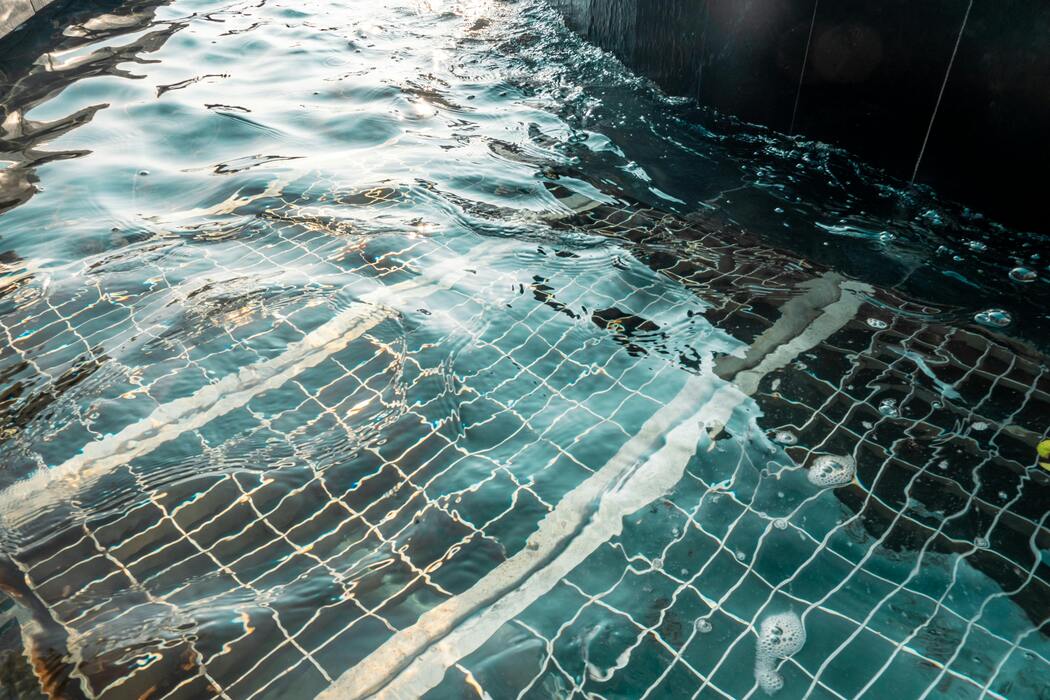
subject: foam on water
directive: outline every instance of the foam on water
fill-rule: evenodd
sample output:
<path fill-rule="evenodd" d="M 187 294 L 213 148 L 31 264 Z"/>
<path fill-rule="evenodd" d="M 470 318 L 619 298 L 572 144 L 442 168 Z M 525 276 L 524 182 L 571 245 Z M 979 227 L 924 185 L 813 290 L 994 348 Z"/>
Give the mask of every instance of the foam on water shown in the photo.
<path fill-rule="evenodd" d="M 879 405 L 879 412 L 884 416 L 892 418 L 896 417 L 900 414 L 896 399 L 883 399 Z"/>
<path fill-rule="evenodd" d="M 856 461 L 852 456 L 846 455 L 837 456 L 829 455 L 824 455 L 817 458 L 809 468 L 807 472 L 807 477 L 810 483 L 820 488 L 838 487 L 850 483 L 854 478 L 856 471 Z"/>
<path fill-rule="evenodd" d="M 783 678 L 777 669 L 777 661 L 785 659 L 798 652 L 805 645 L 806 633 L 802 621 L 795 612 L 786 612 L 768 616 L 762 620 L 757 632 L 755 670 L 755 678 L 760 688 L 768 694 L 774 694 L 785 686 Z"/>

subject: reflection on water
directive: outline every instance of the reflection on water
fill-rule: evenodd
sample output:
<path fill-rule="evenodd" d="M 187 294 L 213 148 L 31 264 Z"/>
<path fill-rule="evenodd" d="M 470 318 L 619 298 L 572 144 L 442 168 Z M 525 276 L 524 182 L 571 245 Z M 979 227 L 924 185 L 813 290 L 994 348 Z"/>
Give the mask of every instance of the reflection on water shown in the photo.
<path fill-rule="evenodd" d="M 60 697 L 242 698 L 535 696 L 738 697 L 764 691 L 786 696 L 1039 697 L 1049 672 L 1048 479 L 1036 453 L 1050 426 L 1046 242 L 892 181 L 830 148 L 743 125 L 665 98 L 571 36 L 544 4 L 530 0 L 326 0 L 317 3 L 142 0 L 79 6 L 63 26 L 37 26 L 4 49 L 0 150 L 0 527 L 9 685 L 30 681 L 18 662 L 18 630 L 43 690 Z"/>

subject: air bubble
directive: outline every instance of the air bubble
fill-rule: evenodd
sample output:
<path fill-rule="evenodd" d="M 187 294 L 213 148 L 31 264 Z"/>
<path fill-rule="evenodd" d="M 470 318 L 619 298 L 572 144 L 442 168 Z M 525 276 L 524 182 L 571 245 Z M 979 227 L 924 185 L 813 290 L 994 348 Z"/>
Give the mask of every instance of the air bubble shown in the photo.
<path fill-rule="evenodd" d="M 1038 274 L 1034 271 L 1025 267 L 1016 267 L 1009 272 L 1009 277 L 1016 282 L 1027 283 L 1033 282 L 1038 278 Z"/>
<path fill-rule="evenodd" d="M 825 455 L 816 459 L 807 472 L 807 478 L 813 485 L 823 488 L 842 486 L 851 482 L 856 474 L 856 460 L 850 455 L 837 456 Z"/>
<path fill-rule="evenodd" d="M 698 633 L 705 634 L 710 633 L 713 629 L 712 625 L 708 620 L 704 619 L 698 619 L 695 623 L 695 627 Z"/>
<path fill-rule="evenodd" d="M 897 401 L 894 399 L 885 399 L 879 403 L 879 411 L 883 416 L 892 417 L 897 417 L 899 414 L 899 410 L 897 406 Z"/>
<path fill-rule="evenodd" d="M 974 545 L 978 548 L 983 549 L 987 549 L 990 545 L 989 540 L 983 537 L 979 537 L 974 539 Z"/>
<path fill-rule="evenodd" d="M 974 316 L 974 320 L 978 323 L 987 326 L 999 328 L 1009 326 L 1013 319 L 1007 311 L 1000 309 L 989 309 L 978 313 Z"/>
<path fill-rule="evenodd" d="M 778 529 L 783 530 L 788 527 L 788 522 L 784 519 L 777 519 L 773 521 L 774 527 Z"/>
<path fill-rule="evenodd" d="M 787 446 L 795 445 L 799 440 L 796 435 L 790 431 L 785 430 L 781 430 L 776 432 L 773 438 L 776 443 Z"/>

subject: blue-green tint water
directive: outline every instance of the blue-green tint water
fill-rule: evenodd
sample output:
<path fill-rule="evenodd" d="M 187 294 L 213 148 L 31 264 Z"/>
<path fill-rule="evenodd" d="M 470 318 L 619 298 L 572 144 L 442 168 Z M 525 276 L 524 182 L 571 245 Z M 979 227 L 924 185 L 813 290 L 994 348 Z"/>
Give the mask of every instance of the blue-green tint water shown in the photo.
<path fill-rule="evenodd" d="M 14 697 L 125 698 L 740 698 L 773 694 L 785 698 L 1045 698 L 1050 684 L 1050 336 L 1047 236 L 1007 229 L 925 190 L 894 181 L 828 146 L 772 133 L 667 98 L 567 31 L 542 0 L 93 0 L 51 15 L 0 43 L 0 574 L 2 684 Z"/>

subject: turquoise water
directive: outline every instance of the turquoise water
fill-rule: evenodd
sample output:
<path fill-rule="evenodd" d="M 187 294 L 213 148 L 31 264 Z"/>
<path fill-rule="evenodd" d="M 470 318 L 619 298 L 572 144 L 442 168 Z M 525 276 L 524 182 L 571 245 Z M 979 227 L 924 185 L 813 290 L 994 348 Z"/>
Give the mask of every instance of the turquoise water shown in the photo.
<path fill-rule="evenodd" d="M 909 188 L 829 147 L 743 125 L 664 96 L 570 34 L 539 0 L 325 0 L 312 3 L 148 0 L 90 4 L 32 26 L 3 44 L 0 157 L 0 582 L 5 593 L 5 683 L 27 695 L 36 684 L 58 698 L 567 697 L 1044 697 L 1050 684 L 1049 479 L 1035 452 L 1050 430 L 1046 236 L 1007 229 L 922 189 Z"/>

